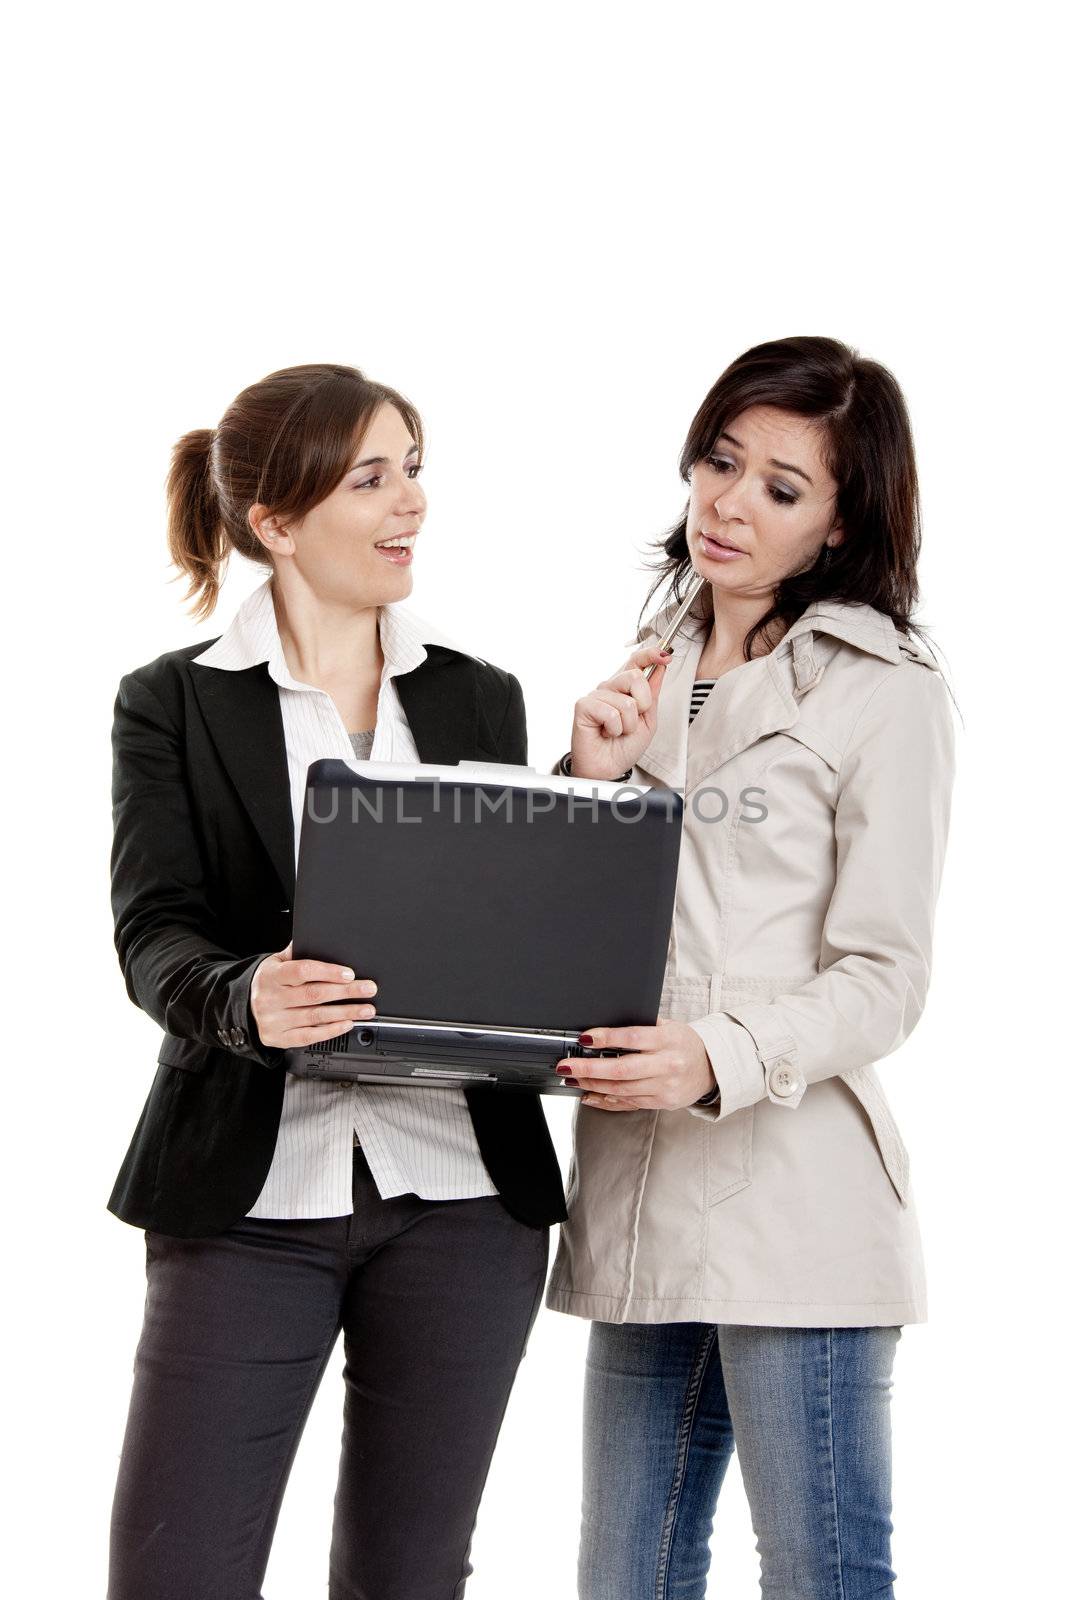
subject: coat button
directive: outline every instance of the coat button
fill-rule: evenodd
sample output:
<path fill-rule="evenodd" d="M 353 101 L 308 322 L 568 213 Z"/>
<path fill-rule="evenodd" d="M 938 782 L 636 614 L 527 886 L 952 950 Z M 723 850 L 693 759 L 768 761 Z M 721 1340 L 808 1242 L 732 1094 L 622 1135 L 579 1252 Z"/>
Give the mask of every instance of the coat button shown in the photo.
<path fill-rule="evenodd" d="M 230 1043 L 227 1030 L 223 1028 L 219 1028 L 217 1031 L 217 1036 L 221 1043 L 227 1047 Z"/>
<path fill-rule="evenodd" d="M 791 1069 L 785 1066 L 779 1066 L 774 1069 L 770 1078 L 770 1087 L 775 1094 L 784 1097 L 789 1097 L 795 1092 L 798 1085 L 796 1076 Z"/>
<path fill-rule="evenodd" d="M 247 1042 L 247 1036 L 245 1032 L 242 1028 L 238 1027 L 231 1031 L 231 1041 L 234 1047 L 241 1048 L 245 1046 Z"/>

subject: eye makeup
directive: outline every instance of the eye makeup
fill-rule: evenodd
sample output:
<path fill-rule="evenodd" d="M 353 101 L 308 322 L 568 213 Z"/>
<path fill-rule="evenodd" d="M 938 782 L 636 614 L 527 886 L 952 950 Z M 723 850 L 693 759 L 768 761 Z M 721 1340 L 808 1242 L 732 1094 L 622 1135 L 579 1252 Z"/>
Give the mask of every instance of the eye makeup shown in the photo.
<path fill-rule="evenodd" d="M 767 491 L 770 498 L 776 505 L 787 507 L 795 505 L 800 497 L 791 487 L 773 483 L 767 485 Z M 717 455 L 706 457 L 706 464 L 719 475 L 723 475 L 735 465 L 729 458 Z"/>

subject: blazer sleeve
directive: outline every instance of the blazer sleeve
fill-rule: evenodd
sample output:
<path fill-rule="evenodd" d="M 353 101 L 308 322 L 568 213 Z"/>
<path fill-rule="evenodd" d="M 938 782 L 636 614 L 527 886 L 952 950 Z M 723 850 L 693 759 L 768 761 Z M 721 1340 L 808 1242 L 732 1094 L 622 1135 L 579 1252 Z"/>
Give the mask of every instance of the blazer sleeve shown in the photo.
<path fill-rule="evenodd" d="M 218 942 L 217 917 L 208 897 L 199 842 L 185 778 L 182 737 L 156 696 L 132 673 L 121 680 L 114 708 L 112 797 L 114 831 L 111 861 L 111 897 L 118 958 L 130 999 L 170 1034 L 257 1061 L 264 1066 L 284 1066 L 286 1051 L 260 1044 L 249 1001 L 253 972 L 269 952 L 238 957 Z"/>
<path fill-rule="evenodd" d="M 930 979 L 935 909 L 945 857 L 955 765 L 954 734 L 948 690 L 939 671 L 906 661 L 889 672 L 872 692 L 856 720 L 842 758 L 835 819 L 837 872 L 823 927 L 819 976 L 770 1002 L 734 1005 L 691 1023 L 704 1042 L 721 1091 L 718 1105 L 689 1108 L 690 1114 L 716 1120 L 764 1098 L 791 1109 L 799 1104 L 807 1085 L 875 1062 L 896 1050 L 912 1032 L 923 1009 Z"/>

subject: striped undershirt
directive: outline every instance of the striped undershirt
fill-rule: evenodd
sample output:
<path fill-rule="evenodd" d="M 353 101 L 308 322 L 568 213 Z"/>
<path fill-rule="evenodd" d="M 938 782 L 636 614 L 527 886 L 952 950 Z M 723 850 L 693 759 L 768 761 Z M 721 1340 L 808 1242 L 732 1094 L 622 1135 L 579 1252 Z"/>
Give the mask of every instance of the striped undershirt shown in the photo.
<path fill-rule="evenodd" d="M 710 679 L 698 680 L 693 683 L 689 719 L 690 725 L 705 703 L 717 680 Z"/>

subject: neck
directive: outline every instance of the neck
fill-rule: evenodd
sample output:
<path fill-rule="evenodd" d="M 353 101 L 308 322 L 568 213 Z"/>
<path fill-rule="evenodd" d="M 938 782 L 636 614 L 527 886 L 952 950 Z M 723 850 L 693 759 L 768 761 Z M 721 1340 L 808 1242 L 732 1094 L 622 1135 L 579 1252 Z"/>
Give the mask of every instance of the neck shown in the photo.
<path fill-rule="evenodd" d="M 379 637 L 377 607 L 322 597 L 313 593 L 299 575 L 283 569 L 277 570 L 271 584 L 278 630 L 286 663 L 295 679 L 318 688 L 340 681 L 352 683 L 369 677 L 379 681 L 384 663 Z"/>
<path fill-rule="evenodd" d="M 698 670 L 700 677 L 716 677 L 745 663 L 744 642 L 749 632 L 769 608 L 773 598 L 770 592 L 757 595 L 740 595 L 712 586 L 713 622 L 709 624 Z M 753 644 L 753 654 L 757 656 L 767 653 L 779 639 L 783 630 L 777 622 L 770 631 L 771 645 L 766 644 L 760 635 Z"/>

